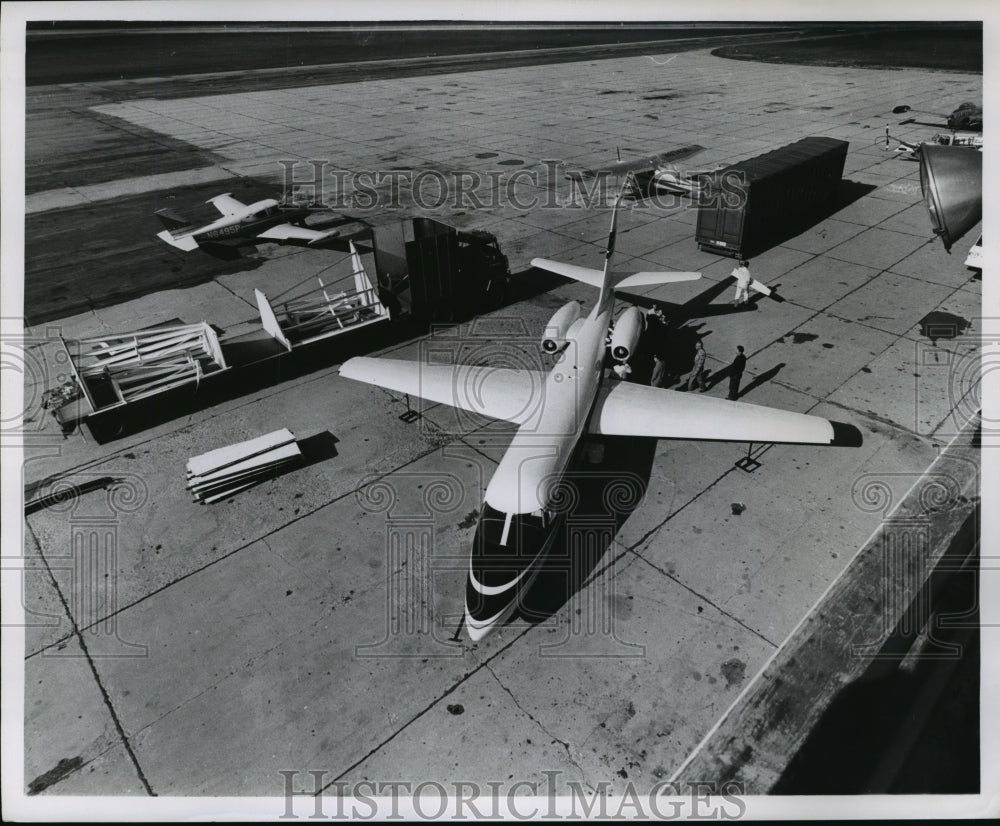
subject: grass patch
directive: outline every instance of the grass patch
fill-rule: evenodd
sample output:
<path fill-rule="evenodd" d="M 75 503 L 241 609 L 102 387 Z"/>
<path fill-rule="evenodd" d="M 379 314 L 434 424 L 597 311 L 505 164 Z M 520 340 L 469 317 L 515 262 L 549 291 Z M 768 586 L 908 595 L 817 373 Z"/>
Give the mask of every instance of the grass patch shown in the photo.
<path fill-rule="evenodd" d="M 713 50 L 712 55 L 738 60 L 747 60 L 772 63 L 843 67 L 890 69 L 917 68 L 982 73 L 983 41 L 981 27 L 955 30 L 883 31 L 781 43 L 768 43 L 728 46 Z"/>

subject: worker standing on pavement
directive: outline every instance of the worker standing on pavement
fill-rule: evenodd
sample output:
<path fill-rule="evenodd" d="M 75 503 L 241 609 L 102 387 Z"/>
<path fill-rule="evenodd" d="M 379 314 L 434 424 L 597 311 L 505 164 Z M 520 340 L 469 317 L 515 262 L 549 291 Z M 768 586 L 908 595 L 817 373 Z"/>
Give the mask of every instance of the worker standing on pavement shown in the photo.
<path fill-rule="evenodd" d="M 747 304 L 749 300 L 749 289 L 751 281 L 751 276 L 748 266 L 749 262 L 745 259 L 740 259 L 739 264 L 731 273 L 736 280 L 736 290 L 733 302 L 733 306 L 742 306 Z"/>
<path fill-rule="evenodd" d="M 707 388 L 704 376 L 704 368 L 706 357 L 706 352 L 700 338 L 695 345 L 695 354 L 693 368 L 687 383 L 687 391 L 693 390 L 695 385 L 697 384 L 701 392 L 705 392 Z"/>
<path fill-rule="evenodd" d="M 730 400 L 737 400 L 739 393 L 739 387 L 744 370 L 746 365 L 747 359 L 744 353 L 744 347 L 741 345 L 737 347 L 738 352 L 730 366 L 729 379 L 729 390 L 727 398 Z"/>
<path fill-rule="evenodd" d="M 664 386 L 666 377 L 666 363 L 664 358 L 660 354 L 654 353 L 653 357 L 654 365 L 650 381 L 650 386 L 662 388 Z"/>
<path fill-rule="evenodd" d="M 657 306 L 647 311 L 646 318 L 645 338 L 649 350 L 652 354 L 653 360 L 653 368 L 649 384 L 654 387 L 663 387 L 666 383 L 666 359 L 665 355 L 666 335 L 666 321 L 663 311 Z"/>

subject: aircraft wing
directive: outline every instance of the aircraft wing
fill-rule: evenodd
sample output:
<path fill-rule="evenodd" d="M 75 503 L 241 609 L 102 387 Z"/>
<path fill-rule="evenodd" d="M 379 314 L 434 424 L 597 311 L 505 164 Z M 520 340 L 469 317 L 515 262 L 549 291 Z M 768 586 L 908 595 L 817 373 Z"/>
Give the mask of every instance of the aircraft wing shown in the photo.
<path fill-rule="evenodd" d="M 602 166 L 579 171 L 582 177 L 593 177 L 602 173 L 614 175 L 618 175 L 650 169 L 654 169 L 670 163 L 682 160 L 704 151 L 704 147 L 697 145 L 686 145 L 652 155 L 629 160 L 615 162 Z"/>
<path fill-rule="evenodd" d="M 801 444 L 817 444 L 839 446 L 861 446 L 861 432 L 852 425 L 831 421 L 820 417 L 740 402 L 658 388 L 627 382 L 617 382 L 600 392 L 590 422 L 590 432 L 601 435 L 650 437 L 655 438 Z"/>
<path fill-rule="evenodd" d="M 228 192 L 210 199 L 206 202 L 213 204 L 220 213 L 224 216 L 229 216 L 241 211 L 245 208 L 245 204 L 232 197 Z"/>
<path fill-rule="evenodd" d="M 538 413 L 546 377 L 542 371 L 463 365 L 430 365 L 415 361 L 383 358 L 353 357 L 340 367 L 341 376 L 462 409 L 477 414 L 521 424 Z"/>
<path fill-rule="evenodd" d="M 321 231 L 285 223 L 274 226 L 258 234 L 258 238 L 273 240 L 301 240 L 313 244 L 340 235 L 339 229 Z"/>

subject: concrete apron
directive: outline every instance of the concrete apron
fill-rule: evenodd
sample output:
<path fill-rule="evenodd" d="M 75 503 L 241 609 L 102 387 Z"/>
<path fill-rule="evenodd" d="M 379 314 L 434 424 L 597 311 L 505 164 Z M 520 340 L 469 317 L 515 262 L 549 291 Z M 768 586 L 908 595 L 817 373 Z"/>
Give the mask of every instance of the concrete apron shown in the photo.
<path fill-rule="evenodd" d="M 825 713 L 845 690 L 863 680 L 870 681 L 896 668 L 911 668 L 920 657 L 958 660 L 962 651 L 946 649 L 934 637 L 936 618 L 931 615 L 927 594 L 933 575 L 956 571 L 967 553 L 975 552 L 976 541 L 966 542 L 967 520 L 974 518 L 979 506 L 979 449 L 976 438 L 980 417 L 971 419 L 924 474 L 871 474 L 857 493 L 869 510 L 885 514 L 882 524 L 848 566 L 703 739 L 671 779 L 681 790 L 708 777 L 720 783 L 734 781 L 748 795 L 768 794 Z M 870 782 L 887 784 L 892 766 L 882 765 L 882 777 L 873 776 Z M 957 539 L 962 545 L 958 553 L 948 551 Z M 915 735 L 919 720 L 907 720 Z"/>

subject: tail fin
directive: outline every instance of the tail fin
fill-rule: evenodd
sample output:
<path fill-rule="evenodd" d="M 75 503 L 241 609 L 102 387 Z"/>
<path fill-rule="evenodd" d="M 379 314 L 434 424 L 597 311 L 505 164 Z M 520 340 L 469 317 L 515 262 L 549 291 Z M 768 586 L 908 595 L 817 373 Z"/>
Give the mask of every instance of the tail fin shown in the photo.
<path fill-rule="evenodd" d="M 629 193 L 630 184 L 627 180 L 614 204 L 603 271 L 541 258 L 532 259 L 531 265 L 557 274 L 569 278 L 589 284 L 602 290 L 597 307 L 603 306 L 615 290 L 681 282 L 700 279 L 701 274 L 696 272 L 646 272 L 626 273 L 616 272 L 612 266 L 616 243 L 618 208 Z M 627 276 L 615 283 L 622 276 Z"/>
<path fill-rule="evenodd" d="M 626 179 L 612 209 L 612 217 L 605 257 L 605 261 L 600 296 L 598 300 L 598 307 L 604 307 L 605 303 L 613 300 L 613 289 L 612 280 L 614 273 L 612 266 L 612 260 L 614 256 L 617 234 L 618 209 L 622 202 L 630 191 L 632 186 L 632 177 L 630 173 Z"/>

